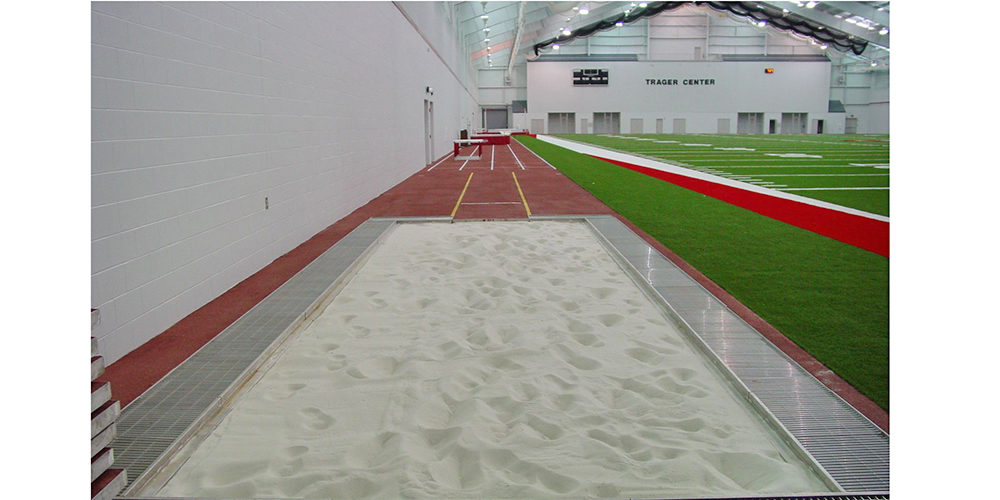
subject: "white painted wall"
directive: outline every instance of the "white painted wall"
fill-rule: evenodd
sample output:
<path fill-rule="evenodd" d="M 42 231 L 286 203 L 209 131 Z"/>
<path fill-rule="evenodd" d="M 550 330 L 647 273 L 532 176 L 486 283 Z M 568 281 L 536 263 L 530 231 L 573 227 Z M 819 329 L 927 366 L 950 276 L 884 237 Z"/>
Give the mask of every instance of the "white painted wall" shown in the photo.
<path fill-rule="evenodd" d="M 426 86 L 434 87 L 435 156 L 444 155 L 466 122 L 476 123 L 476 96 L 461 80 L 462 64 L 448 17 L 431 12 L 441 4 L 406 5 L 407 16 L 390 2 L 219 3 L 215 2 L 119 3 L 92 3 L 92 305 L 101 311 L 101 324 L 92 332 L 108 362 L 113 362 L 326 227 L 420 169 L 424 161 L 423 108 Z"/>
<path fill-rule="evenodd" d="M 545 118 L 549 112 L 575 112 L 578 133 L 592 133 L 592 129 L 583 130 L 579 121 L 585 117 L 591 125 L 593 112 L 621 112 L 622 133 L 628 133 L 632 118 L 642 119 L 644 133 L 654 133 L 657 118 L 664 119 L 664 132 L 670 133 L 674 118 L 686 118 L 686 133 L 718 133 L 718 119 L 730 119 L 731 134 L 736 132 L 738 112 L 764 112 L 766 120 L 776 118 L 780 129 L 780 113 L 785 112 L 809 113 L 809 119 L 825 119 L 825 132 L 834 133 L 839 118 L 841 131 L 844 113 L 828 114 L 830 62 L 790 62 L 786 61 L 746 62 L 677 61 L 587 62 L 538 61 L 528 63 L 528 111 L 526 120 Z M 610 85 L 589 87 L 572 85 L 572 70 L 583 68 L 608 68 Z M 664 79 L 677 80 L 677 85 L 649 85 L 647 79 Z M 715 84 L 685 85 L 684 79 L 711 79 Z M 772 75 L 764 73 L 766 67 L 776 69 Z"/>

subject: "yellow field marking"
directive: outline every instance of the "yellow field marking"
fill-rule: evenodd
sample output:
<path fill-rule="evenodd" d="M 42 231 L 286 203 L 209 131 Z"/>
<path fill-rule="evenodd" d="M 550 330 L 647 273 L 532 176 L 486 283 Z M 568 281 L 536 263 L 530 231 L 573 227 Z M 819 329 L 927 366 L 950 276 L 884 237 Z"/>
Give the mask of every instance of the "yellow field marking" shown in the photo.
<path fill-rule="evenodd" d="M 450 215 L 453 219 L 455 216 L 468 187 L 475 172 L 471 172 L 469 176 L 467 181 Z"/>
<path fill-rule="evenodd" d="M 514 172 L 511 172 L 518 191 L 521 199 L 526 211 L 526 215 L 530 217 L 531 213 L 529 206 L 526 200 L 522 190 L 519 184 L 516 176 Z"/>

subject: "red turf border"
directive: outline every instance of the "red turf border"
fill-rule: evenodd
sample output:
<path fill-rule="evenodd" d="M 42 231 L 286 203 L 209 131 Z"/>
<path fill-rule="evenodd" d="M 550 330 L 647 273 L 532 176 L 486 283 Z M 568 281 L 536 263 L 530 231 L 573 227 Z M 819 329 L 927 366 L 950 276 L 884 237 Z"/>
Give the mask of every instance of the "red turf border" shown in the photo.
<path fill-rule="evenodd" d="M 738 188 L 705 180 L 672 173 L 593 155 L 587 155 L 595 158 L 686 188 L 757 213 L 875 253 L 889 258 L 889 223 L 887 222 L 796 201 Z"/>

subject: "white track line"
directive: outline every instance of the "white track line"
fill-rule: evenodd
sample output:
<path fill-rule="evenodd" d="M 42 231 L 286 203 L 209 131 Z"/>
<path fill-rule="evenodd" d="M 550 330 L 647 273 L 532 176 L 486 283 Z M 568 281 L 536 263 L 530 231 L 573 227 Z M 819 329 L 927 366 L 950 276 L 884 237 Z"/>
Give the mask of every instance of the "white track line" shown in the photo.
<path fill-rule="evenodd" d="M 443 162 L 448 159 L 451 155 L 447 155 L 435 164 L 426 170 L 428 172 L 432 170 Z"/>
<path fill-rule="evenodd" d="M 529 148 L 525 147 L 525 148 L 540 160 L 544 162 L 546 165 L 555 170 L 558 170 L 543 158 Z"/>
<path fill-rule="evenodd" d="M 491 145 L 491 158 L 490 171 L 494 170 L 494 161 L 495 149 L 495 145 Z"/>
<path fill-rule="evenodd" d="M 464 163 L 462 165 L 458 170 L 460 171 L 464 169 L 464 168 L 470 160 L 468 159 L 466 159 Z"/>
<path fill-rule="evenodd" d="M 510 145 L 511 144 L 508 144 L 508 148 L 514 157 L 518 164 L 522 170 L 526 170 L 524 166 L 517 157 Z"/>

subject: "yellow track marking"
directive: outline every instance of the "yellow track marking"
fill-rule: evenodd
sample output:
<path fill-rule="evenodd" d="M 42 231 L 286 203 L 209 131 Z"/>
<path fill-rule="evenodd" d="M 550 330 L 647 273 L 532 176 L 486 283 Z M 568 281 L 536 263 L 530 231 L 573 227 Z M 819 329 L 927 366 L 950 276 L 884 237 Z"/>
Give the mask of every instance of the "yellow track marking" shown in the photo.
<path fill-rule="evenodd" d="M 527 216 L 530 217 L 531 213 L 530 209 L 516 176 L 514 172 L 511 172 L 522 202 L 525 208 Z"/>
<path fill-rule="evenodd" d="M 474 174 L 472 171 L 469 176 L 467 181 L 450 215 L 453 219 L 456 214 L 458 209 Z"/>

